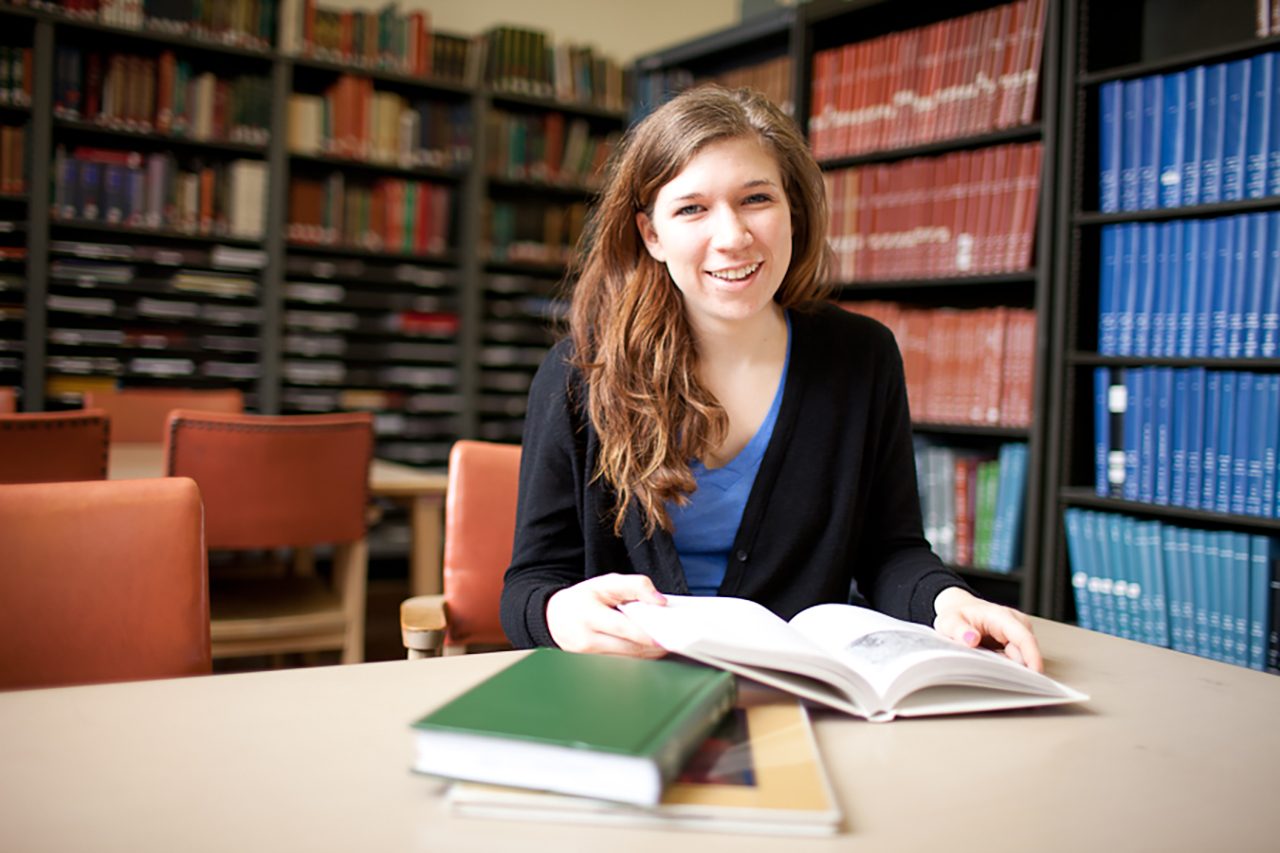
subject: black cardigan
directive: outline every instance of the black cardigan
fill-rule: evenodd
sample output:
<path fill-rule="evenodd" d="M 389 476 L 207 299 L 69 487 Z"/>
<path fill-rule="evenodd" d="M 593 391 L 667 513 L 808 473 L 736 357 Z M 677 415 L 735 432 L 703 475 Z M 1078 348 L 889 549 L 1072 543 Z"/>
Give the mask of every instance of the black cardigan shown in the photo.
<path fill-rule="evenodd" d="M 746 505 L 719 594 L 755 599 L 786 619 L 813 604 L 865 599 L 871 606 L 904 620 L 932 623 L 934 598 L 945 588 L 965 585 L 932 552 L 923 537 L 909 416 L 901 358 L 890 331 L 873 320 L 826 304 L 807 312 L 793 311 L 790 365 L 777 422 Z M 533 380 L 524 432 L 513 561 L 506 573 L 501 605 L 502 625 L 514 646 L 554 645 L 544 617 L 550 595 L 585 578 L 613 572 L 647 574 L 663 593 L 688 594 L 684 573 L 670 535 L 660 530 L 646 538 L 638 506 L 629 508 L 620 539 L 612 533 L 613 492 L 593 477 L 600 441 L 581 404 L 586 392 L 579 373 L 568 365 L 569 340 L 555 346 Z"/>

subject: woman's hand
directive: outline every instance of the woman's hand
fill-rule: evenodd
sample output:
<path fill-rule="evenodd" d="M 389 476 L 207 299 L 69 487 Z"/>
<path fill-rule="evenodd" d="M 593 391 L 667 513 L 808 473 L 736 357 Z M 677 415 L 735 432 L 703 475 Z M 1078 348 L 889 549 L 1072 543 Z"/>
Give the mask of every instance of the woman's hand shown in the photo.
<path fill-rule="evenodd" d="M 939 593 L 934 603 L 935 613 L 934 628 L 944 635 L 966 646 L 991 645 L 1001 648 L 1008 658 L 1038 672 L 1043 672 L 1043 660 L 1028 618 L 1017 610 L 980 599 L 960 587 L 951 587 Z"/>
<path fill-rule="evenodd" d="M 667 653 L 616 607 L 630 601 L 642 601 L 660 605 L 666 605 L 666 599 L 657 591 L 649 577 L 637 574 L 609 574 L 588 579 L 553 594 L 548 601 L 546 611 L 547 626 L 555 642 L 564 650 L 652 658 L 661 657 Z"/>

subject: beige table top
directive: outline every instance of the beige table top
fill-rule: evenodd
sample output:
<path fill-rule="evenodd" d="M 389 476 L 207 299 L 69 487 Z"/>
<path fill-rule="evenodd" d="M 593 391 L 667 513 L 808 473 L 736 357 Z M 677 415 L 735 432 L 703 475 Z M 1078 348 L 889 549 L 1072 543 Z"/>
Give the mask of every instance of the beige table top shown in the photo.
<path fill-rule="evenodd" d="M 369 485 L 371 493 L 378 496 L 403 497 L 422 495 L 444 495 L 448 477 L 443 473 L 422 471 L 407 465 L 374 458 L 371 464 Z M 123 443 L 110 445 L 108 469 L 110 479 L 128 479 L 157 477 L 163 475 L 163 446 L 159 444 L 133 444 Z"/>
<path fill-rule="evenodd" d="M 0 694 L 0 849 L 16 851 L 402 851 L 703 851 L 852 850 L 900 851 L 1275 850 L 1280 817 L 1273 801 L 1280 756 L 1280 678 L 1039 620 L 1050 673 L 1093 695 L 1081 707 L 871 724 L 833 713 L 815 713 L 818 738 L 846 818 L 842 834 L 829 839 L 786 839 L 452 818 L 442 807 L 441 783 L 409 773 L 412 720 L 512 661 L 518 652 L 425 660 Z"/>

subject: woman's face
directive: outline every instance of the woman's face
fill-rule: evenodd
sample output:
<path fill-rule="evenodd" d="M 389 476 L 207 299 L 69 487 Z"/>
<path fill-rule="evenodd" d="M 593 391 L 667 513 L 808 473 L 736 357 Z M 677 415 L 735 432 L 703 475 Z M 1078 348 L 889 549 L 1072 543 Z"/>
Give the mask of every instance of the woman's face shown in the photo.
<path fill-rule="evenodd" d="M 637 224 L 650 255 L 667 266 L 670 276 L 684 297 L 685 309 L 693 327 L 710 330 L 753 318 L 769 306 L 789 267 L 792 249 L 791 214 L 778 164 L 773 156 L 752 136 L 714 142 L 701 150 L 678 175 L 659 190 L 651 215 L 637 213 Z"/>

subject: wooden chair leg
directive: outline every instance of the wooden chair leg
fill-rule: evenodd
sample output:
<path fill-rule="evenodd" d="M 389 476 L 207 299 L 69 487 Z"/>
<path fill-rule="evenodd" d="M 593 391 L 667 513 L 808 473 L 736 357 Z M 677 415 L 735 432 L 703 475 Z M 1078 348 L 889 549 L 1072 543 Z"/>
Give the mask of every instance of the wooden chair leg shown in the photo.
<path fill-rule="evenodd" d="M 334 580 L 335 588 L 343 604 L 346 628 L 342 654 L 342 664 L 358 663 L 364 660 L 364 642 L 367 576 L 367 541 L 362 538 L 356 542 L 338 546 L 334 550 Z"/>

